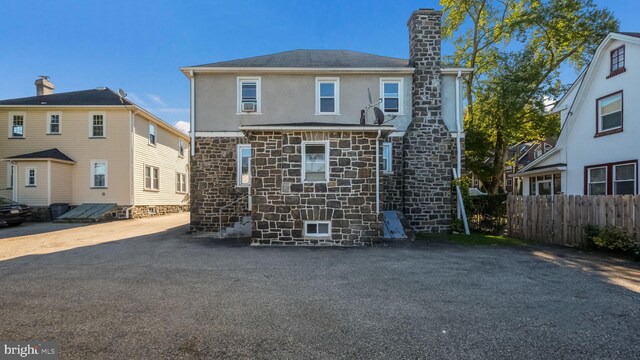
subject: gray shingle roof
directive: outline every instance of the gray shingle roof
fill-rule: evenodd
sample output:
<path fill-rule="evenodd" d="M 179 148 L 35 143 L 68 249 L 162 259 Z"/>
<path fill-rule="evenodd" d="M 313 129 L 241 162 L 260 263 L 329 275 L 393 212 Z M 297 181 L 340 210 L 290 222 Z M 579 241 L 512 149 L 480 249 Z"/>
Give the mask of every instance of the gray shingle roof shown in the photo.
<path fill-rule="evenodd" d="M 640 32 L 618 32 L 619 34 L 635 37 L 640 38 Z"/>
<path fill-rule="evenodd" d="M 122 105 L 119 95 L 108 88 L 99 88 L 79 91 L 60 93 L 56 93 L 48 95 L 2 100 L 0 100 L 0 105 L 41 105 L 45 106 L 58 105 L 96 105 L 100 106 L 111 105 Z M 127 105 L 134 105 L 125 99 L 124 102 Z"/>
<path fill-rule="evenodd" d="M 74 162 L 73 160 L 56 148 L 51 149 L 30 153 L 9 157 L 9 159 L 54 159 L 67 161 Z"/>
<path fill-rule="evenodd" d="M 388 68 L 409 67 L 409 61 L 406 59 L 394 58 L 364 53 L 346 50 L 312 50 L 299 49 L 285 52 L 266 55 L 199 65 L 193 67 L 286 67 L 309 68 Z"/>

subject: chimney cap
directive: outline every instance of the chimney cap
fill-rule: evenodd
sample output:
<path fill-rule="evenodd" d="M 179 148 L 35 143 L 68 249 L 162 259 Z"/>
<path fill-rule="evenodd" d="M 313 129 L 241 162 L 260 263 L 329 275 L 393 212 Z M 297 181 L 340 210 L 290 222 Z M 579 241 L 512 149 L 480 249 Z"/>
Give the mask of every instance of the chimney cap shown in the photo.
<path fill-rule="evenodd" d="M 47 80 L 47 82 L 50 78 L 50 76 L 44 75 L 39 75 L 38 78 L 45 80 Z"/>

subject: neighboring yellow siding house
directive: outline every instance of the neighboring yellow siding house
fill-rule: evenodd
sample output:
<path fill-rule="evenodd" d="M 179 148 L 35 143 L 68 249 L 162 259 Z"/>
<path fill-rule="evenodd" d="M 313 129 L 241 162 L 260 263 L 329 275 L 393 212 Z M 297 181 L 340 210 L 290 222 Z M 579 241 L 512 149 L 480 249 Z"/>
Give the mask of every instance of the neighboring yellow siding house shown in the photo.
<path fill-rule="evenodd" d="M 121 216 L 127 213 L 137 217 L 188 210 L 188 185 L 189 137 L 145 110 L 107 88 L 89 90 L 55 94 L 51 93 L 45 95 L 0 101 L 0 134 L 6 134 L 6 139 L 0 142 L 0 196 L 36 207 L 47 207 L 54 203 L 67 203 L 73 206 L 89 203 L 116 203 Z"/>

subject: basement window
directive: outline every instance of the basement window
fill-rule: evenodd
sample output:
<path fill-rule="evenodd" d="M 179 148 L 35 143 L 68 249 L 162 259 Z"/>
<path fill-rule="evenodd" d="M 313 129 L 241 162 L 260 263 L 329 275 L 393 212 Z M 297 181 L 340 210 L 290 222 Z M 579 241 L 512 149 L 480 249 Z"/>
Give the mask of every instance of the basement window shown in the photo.
<path fill-rule="evenodd" d="M 331 225 L 330 221 L 305 221 L 304 224 L 304 237 L 326 237 L 330 236 L 331 230 Z"/>

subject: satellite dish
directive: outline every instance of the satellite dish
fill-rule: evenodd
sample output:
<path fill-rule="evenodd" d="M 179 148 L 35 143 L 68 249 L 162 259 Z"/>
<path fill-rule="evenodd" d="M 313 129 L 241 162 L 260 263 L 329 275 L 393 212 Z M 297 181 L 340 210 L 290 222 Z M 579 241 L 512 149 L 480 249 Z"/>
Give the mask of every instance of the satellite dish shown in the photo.
<path fill-rule="evenodd" d="M 125 98 L 127 95 L 124 91 L 123 89 L 118 89 L 118 94 L 121 98 Z"/>
<path fill-rule="evenodd" d="M 379 108 L 377 107 L 373 107 L 374 113 L 376 119 L 376 123 L 381 126 L 384 122 L 384 115 L 383 111 Z"/>
<path fill-rule="evenodd" d="M 368 98 L 369 104 L 372 104 L 372 102 L 373 104 L 370 90 L 368 87 L 367 91 L 368 89 Z"/>

